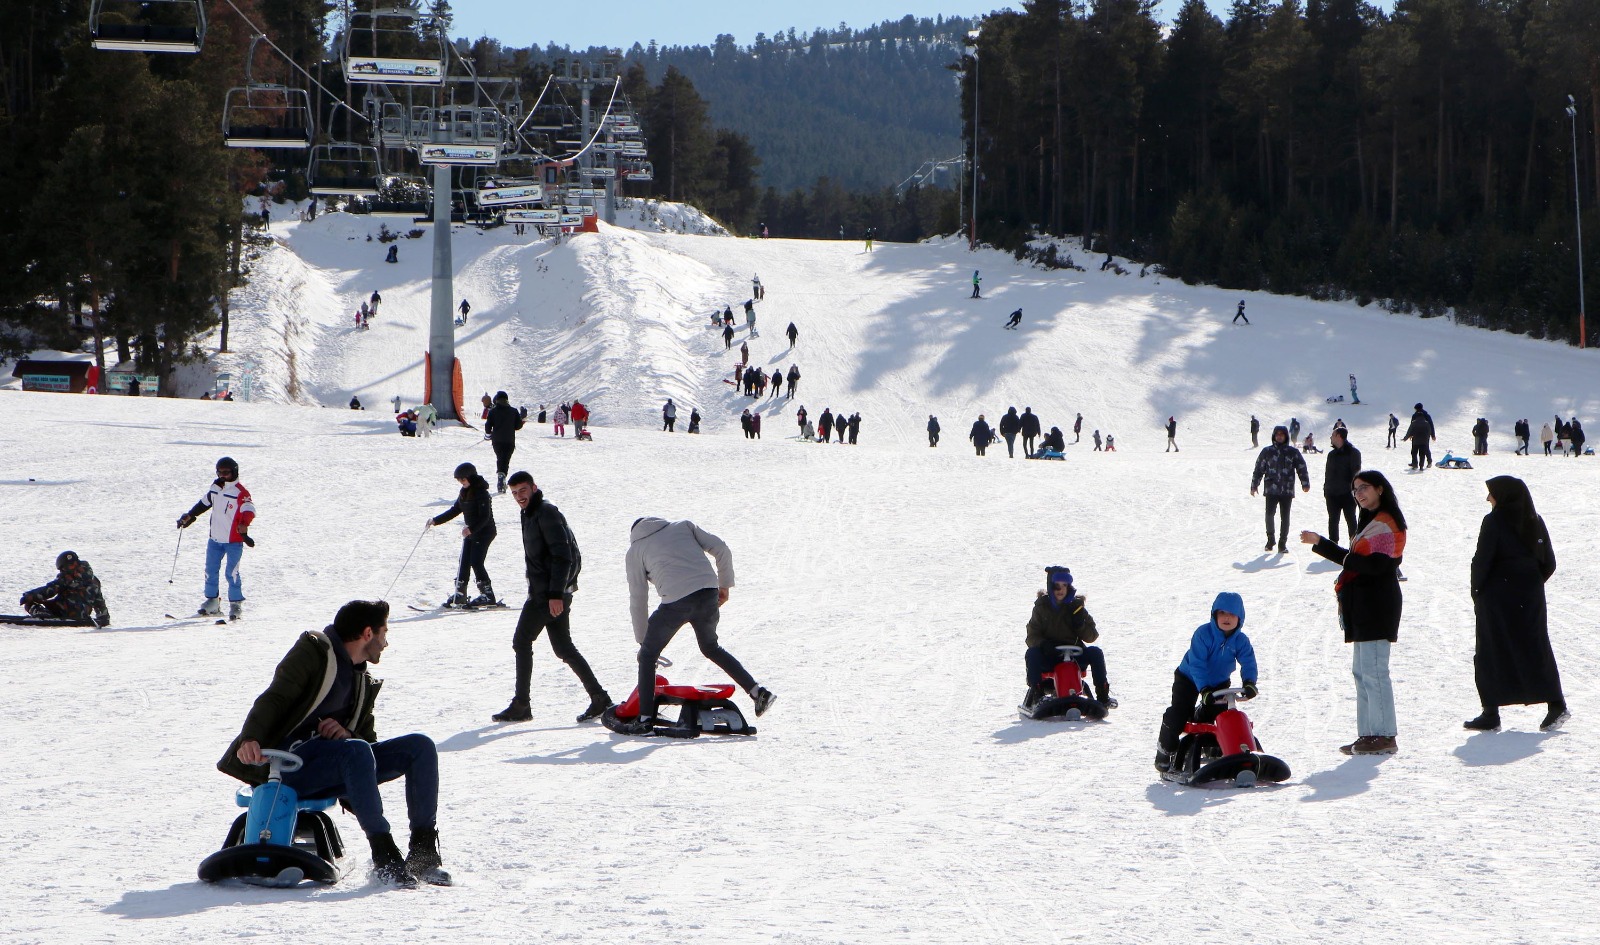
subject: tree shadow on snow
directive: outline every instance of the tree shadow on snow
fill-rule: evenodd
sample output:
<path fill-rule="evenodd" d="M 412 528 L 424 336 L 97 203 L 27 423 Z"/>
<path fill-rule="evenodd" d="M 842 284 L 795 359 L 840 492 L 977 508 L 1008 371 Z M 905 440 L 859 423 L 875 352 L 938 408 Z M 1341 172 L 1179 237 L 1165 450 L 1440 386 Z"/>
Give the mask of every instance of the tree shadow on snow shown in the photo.
<path fill-rule="evenodd" d="M 1541 752 L 1544 741 L 1558 734 L 1557 732 L 1484 732 L 1472 736 L 1452 752 L 1464 764 L 1471 767 L 1477 767 L 1510 764 L 1533 756 Z"/>
<path fill-rule="evenodd" d="M 1301 798 L 1304 803 L 1338 800 L 1366 792 L 1377 777 L 1381 761 L 1391 756 L 1383 755 L 1350 756 L 1336 768 L 1321 771 L 1302 779 L 1301 783 L 1311 788 L 1312 793 Z"/>
<path fill-rule="evenodd" d="M 1250 561 L 1244 562 L 1233 562 L 1232 567 L 1237 570 L 1244 573 L 1257 573 L 1262 571 L 1292 567 L 1293 561 L 1284 555 L 1273 555 L 1263 554 Z"/>

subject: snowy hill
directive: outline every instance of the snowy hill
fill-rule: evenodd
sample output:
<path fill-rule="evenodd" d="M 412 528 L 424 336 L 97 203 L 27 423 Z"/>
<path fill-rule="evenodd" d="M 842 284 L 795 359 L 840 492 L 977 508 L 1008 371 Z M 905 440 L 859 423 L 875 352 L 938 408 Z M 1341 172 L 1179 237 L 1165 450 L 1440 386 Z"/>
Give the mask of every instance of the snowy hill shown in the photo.
<path fill-rule="evenodd" d="M 444 617 L 404 609 L 440 599 L 456 566 L 455 530 L 420 528 L 451 500 L 456 462 L 493 463 L 477 432 L 453 427 L 426 441 L 396 437 L 383 401 L 420 394 L 427 302 L 427 240 L 401 241 L 401 265 L 386 267 L 363 222 L 339 215 L 273 227 L 284 245 L 257 258 L 234 335 L 267 375 L 265 403 L 3 394 L 11 437 L 0 464 L 0 567 L 12 596 L 47 579 L 56 552 L 76 549 L 103 579 L 115 626 L 107 631 L 1 628 L 7 749 L 0 779 L 0 845 L 14 878 L 0 921 L 4 943 L 199 942 L 264 935 L 296 943 L 346 937 L 423 942 L 724 940 L 745 943 L 1369 942 L 1375 935 L 1471 944 L 1597 942 L 1592 784 L 1600 647 L 1591 631 L 1600 527 L 1596 460 L 1511 456 L 1511 418 L 1595 414 L 1594 353 L 1341 305 L 1249 295 L 1250 328 L 1228 326 L 1238 295 L 1111 273 L 1046 272 L 954 246 L 759 241 L 608 229 L 557 246 L 462 230 L 456 241 L 458 288 L 475 306 L 459 340 L 469 391 L 505 389 L 527 404 L 579 394 L 597 410 L 595 442 L 578 444 L 530 423 L 514 458 L 564 511 L 584 552 L 573 636 L 615 698 L 627 696 L 635 667 L 621 560 L 636 516 L 691 517 L 732 544 L 739 580 L 722 618 L 722 642 L 781 697 L 752 740 L 641 741 L 572 723 L 584 693 L 543 642 L 536 647 L 532 724 L 491 724 L 510 695 L 513 611 Z M 422 730 L 441 744 L 443 849 L 462 886 L 394 893 L 364 882 L 366 849 L 353 818 L 338 816 L 356 871 L 332 889 L 286 892 L 196 883 L 193 872 L 233 821 L 232 782 L 212 768 L 297 633 L 325 625 L 342 601 L 387 593 L 396 609 L 377 714 L 380 737 Z M 1333 566 L 1304 552 L 1260 554 L 1261 501 L 1248 497 L 1250 412 L 1269 424 L 1295 415 L 1319 436 L 1341 415 L 1367 462 L 1391 476 L 1410 522 L 1403 623 L 1394 659 L 1401 754 L 1347 759 L 1334 749 L 1355 735 L 1350 660 L 1333 612 Z M 1506 709 L 1506 732 L 1469 735 L 1459 724 L 1475 713 L 1468 569 L 1489 475 L 1525 476 L 1548 522 L 1561 567 L 1549 584 L 1551 634 L 1575 717 L 1562 733 L 1537 732 L 1538 709 Z M 1263 743 L 1294 769 L 1288 784 L 1234 792 L 1187 791 L 1156 782 L 1149 758 L 1174 667 L 1217 591 L 1244 594 L 1263 695 L 1248 707 Z M 1097 620 L 1121 707 L 1103 724 L 1070 727 L 1018 722 L 1024 625 L 1044 564 L 1069 564 Z M 234 455 L 261 511 L 244 564 L 247 620 L 224 628 L 165 621 L 197 605 L 203 544 L 193 528 L 175 554 L 173 520 L 202 493 L 219 455 Z M 797 322 L 803 391 L 754 444 L 739 436 L 727 354 L 704 320 L 713 306 L 744 301 L 753 272 L 769 287 L 751 354 L 757 364 L 789 364 L 783 325 Z M 1115 455 L 1070 445 L 1064 464 L 974 457 L 962 438 L 972 417 L 1016 403 L 1065 428 L 1073 412 L 1119 439 Z M 1383 449 L 1382 419 L 1420 399 L 1434 412 L 1444 448 L 1466 451 L 1472 417 L 1490 416 L 1493 452 L 1468 472 L 1406 473 L 1403 452 Z M 863 413 L 860 447 L 804 445 L 787 438 L 797 403 Z M 523 601 L 516 509 L 504 496 L 488 568 L 514 607 Z M 707 413 L 704 437 L 655 431 L 665 395 Z M 669 650 L 674 682 L 719 680 L 683 632 Z M 1310 457 L 1314 491 L 1295 505 L 1295 526 L 1323 530 L 1320 457 Z M 356 333 L 348 313 L 376 287 L 386 301 L 370 332 Z M 1356 371 L 1366 406 L 1324 404 Z M 945 420 L 946 442 L 930 451 L 921 432 L 928 412 Z M 1178 415 L 1181 454 L 1162 454 L 1167 415 Z M 391 785 L 384 798 L 404 840 L 403 792 Z M 972 267 L 983 269 L 986 300 L 967 300 Z M 352 391 L 378 410 L 342 410 Z M 999 327 L 1021 305 L 1021 332 Z"/>

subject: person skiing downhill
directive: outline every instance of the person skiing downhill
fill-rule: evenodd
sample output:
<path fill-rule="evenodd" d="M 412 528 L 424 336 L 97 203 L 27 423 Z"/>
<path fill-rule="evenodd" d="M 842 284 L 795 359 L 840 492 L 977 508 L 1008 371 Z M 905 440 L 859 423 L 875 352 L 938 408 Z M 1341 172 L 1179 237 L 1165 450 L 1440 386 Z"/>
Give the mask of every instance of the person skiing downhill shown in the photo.
<path fill-rule="evenodd" d="M 1011 314 L 1009 319 L 1004 328 L 1012 330 L 1018 330 L 1022 319 L 1022 309 L 1019 308 Z"/>
<path fill-rule="evenodd" d="M 598 717 L 614 703 L 572 641 L 570 626 L 571 605 L 583 559 L 566 519 L 556 506 L 548 502 L 529 473 L 520 470 L 509 478 L 511 493 L 521 510 L 519 514 L 529 592 L 512 640 L 515 659 L 515 687 L 513 699 L 506 709 L 492 716 L 493 721 L 516 722 L 531 720 L 530 697 L 533 643 L 547 627 L 553 653 L 567 665 L 579 679 L 590 699 L 590 705 L 576 717 L 579 723 Z"/>
<path fill-rule="evenodd" d="M 775 702 L 775 694 L 759 684 L 740 662 L 720 645 L 717 635 L 721 607 L 728 601 L 735 582 L 731 551 L 723 540 L 690 521 L 669 522 L 657 517 L 640 517 L 633 522 L 625 562 L 634 635 L 638 645 L 638 717 L 622 727 L 623 734 L 652 735 L 655 721 L 655 677 L 661 653 L 685 623 L 692 625 L 701 654 L 724 671 L 753 699 L 755 715 L 763 716 Z M 662 603 L 647 617 L 649 586 L 655 586 Z M 707 560 L 708 553 L 715 561 L 715 571 Z"/>
<path fill-rule="evenodd" d="M 477 471 L 473 463 L 460 463 L 452 474 L 461 487 L 455 503 L 442 514 L 427 519 L 426 529 L 443 524 L 459 515 L 463 515 L 462 548 L 454 592 L 443 605 L 452 608 L 491 606 L 497 603 L 485 565 L 486 554 L 497 534 L 488 483 Z M 476 577 L 479 596 L 469 600 L 466 593 L 470 574 Z"/>
<path fill-rule="evenodd" d="M 1285 553 L 1293 495 L 1294 480 L 1297 474 L 1304 492 L 1309 492 L 1310 488 L 1307 468 L 1302 454 L 1291 444 L 1289 430 L 1280 425 L 1273 428 L 1272 442 L 1260 451 L 1253 473 L 1250 490 L 1252 496 L 1256 496 L 1264 480 L 1266 496 L 1265 518 L 1267 534 L 1266 552 L 1274 548 L 1273 523 L 1275 511 L 1281 511 L 1276 547 L 1279 554 Z"/>
<path fill-rule="evenodd" d="M 498 391 L 493 399 L 493 404 L 485 421 L 485 438 L 490 439 L 496 459 L 497 483 L 497 493 L 506 492 L 506 481 L 510 460 L 516 449 L 516 432 L 523 427 L 527 414 L 527 407 L 513 408 L 505 391 Z"/>
<path fill-rule="evenodd" d="M 244 598 L 240 566 L 244 545 L 255 545 L 247 532 L 257 513 L 250 493 L 239 481 L 239 464 L 226 455 L 217 461 L 215 469 L 217 477 L 209 489 L 194 506 L 177 519 L 177 528 L 186 528 L 207 510 L 212 511 L 206 554 L 205 598 L 196 616 L 220 615 L 219 570 L 224 566 L 230 604 L 228 620 L 242 618 Z"/>
<path fill-rule="evenodd" d="M 89 564 L 72 551 L 63 551 L 56 558 L 57 577 L 43 586 L 29 590 L 21 595 L 20 603 L 29 616 L 50 619 L 73 621 L 82 626 L 94 626 L 102 628 L 109 626 L 110 616 L 99 581 Z"/>
<path fill-rule="evenodd" d="M 981 299 L 980 288 L 982 279 L 979 270 L 974 270 L 972 277 L 972 299 Z"/>

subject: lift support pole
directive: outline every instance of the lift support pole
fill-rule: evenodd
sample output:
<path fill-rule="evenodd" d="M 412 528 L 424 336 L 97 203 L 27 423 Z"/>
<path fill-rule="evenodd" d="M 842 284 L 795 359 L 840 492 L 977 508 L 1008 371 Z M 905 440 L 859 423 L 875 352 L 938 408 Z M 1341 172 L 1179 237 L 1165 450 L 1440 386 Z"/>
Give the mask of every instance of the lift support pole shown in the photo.
<path fill-rule="evenodd" d="M 433 198 L 433 262 L 429 347 L 431 367 L 430 386 L 433 404 L 440 420 L 464 420 L 457 413 L 453 395 L 453 370 L 455 362 L 453 268 L 451 240 L 451 166 L 444 164 L 434 165 Z"/>

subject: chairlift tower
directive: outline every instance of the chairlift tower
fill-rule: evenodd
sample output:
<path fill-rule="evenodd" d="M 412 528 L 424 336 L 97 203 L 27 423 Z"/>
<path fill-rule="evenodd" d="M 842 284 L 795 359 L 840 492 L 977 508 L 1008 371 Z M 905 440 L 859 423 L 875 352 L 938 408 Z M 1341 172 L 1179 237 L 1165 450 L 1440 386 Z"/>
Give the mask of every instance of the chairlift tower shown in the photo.
<path fill-rule="evenodd" d="M 597 63 L 568 60 L 562 73 L 555 76 L 554 81 L 560 84 L 577 86 L 580 96 L 580 117 L 581 139 L 585 142 L 595 141 L 596 130 L 592 114 L 592 93 L 597 88 L 610 88 L 620 81 L 617 71 L 618 60 L 608 57 Z M 602 218 L 607 224 L 615 225 L 616 169 L 611 167 L 605 179 L 604 205 L 601 209 Z M 592 187 L 592 181 L 598 176 L 594 162 L 595 150 L 589 146 L 578 156 L 579 174 L 585 187 Z"/>

